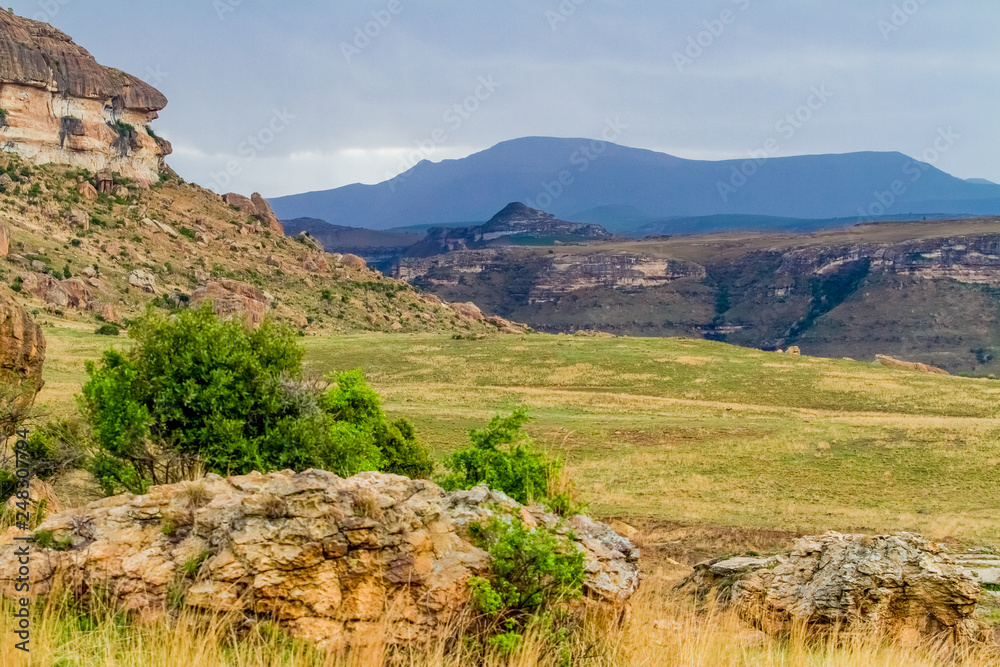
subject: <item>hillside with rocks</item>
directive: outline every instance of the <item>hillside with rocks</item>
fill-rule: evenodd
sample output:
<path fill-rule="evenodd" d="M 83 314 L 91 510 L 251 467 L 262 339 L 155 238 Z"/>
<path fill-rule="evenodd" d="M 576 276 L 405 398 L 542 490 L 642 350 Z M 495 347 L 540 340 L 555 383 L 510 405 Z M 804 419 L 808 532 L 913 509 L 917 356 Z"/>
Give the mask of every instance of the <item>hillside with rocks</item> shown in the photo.
<path fill-rule="evenodd" d="M 162 161 L 171 149 L 149 126 L 168 102 L 158 90 L 127 74 L 98 64 L 88 52 L 53 27 L 0 11 L 0 132 L 6 147 L 0 158 L 0 272 L 1 289 L 35 313 L 45 312 L 78 319 L 123 324 L 150 304 L 168 310 L 211 302 L 218 313 L 244 317 L 254 325 L 270 314 L 305 331 L 452 331 L 482 333 L 522 329 L 498 318 L 488 321 L 474 305 L 453 307 L 369 268 L 364 260 L 352 254 L 329 253 L 308 234 L 289 239 L 264 197 L 216 193 L 183 181 Z"/>

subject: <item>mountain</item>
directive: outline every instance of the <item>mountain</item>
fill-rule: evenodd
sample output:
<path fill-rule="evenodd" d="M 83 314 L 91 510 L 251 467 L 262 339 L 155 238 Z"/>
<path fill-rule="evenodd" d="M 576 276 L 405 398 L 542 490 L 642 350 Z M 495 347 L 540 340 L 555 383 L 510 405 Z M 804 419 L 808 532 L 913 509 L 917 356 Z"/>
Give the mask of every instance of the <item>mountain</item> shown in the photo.
<path fill-rule="evenodd" d="M 394 260 L 406 250 L 422 240 L 424 235 L 410 232 L 389 230 L 383 231 L 336 225 L 332 225 L 323 220 L 312 218 L 298 218 L 281 222 L 288 236 L 297 236 L 303 232 L 307 233 L 322 244 L 327 251 L 352 254 L 361 257 L 373 267 L 382 270 L 389 270 Z"/>
<path fill-rule="evenodd" d="M 394 179 L 375 185 L 356 184 L 332 190 L 277 198 L 271 201 L 280 218 L 318 217 L 334 224 L 352 224 L 374 229 L 488 220 L 504 202 L 519 201 L 563 219 L 605 225 L 611 232 L 624 233 L 655 219 L 725 215 L 746 215 L 804 219 L 861 218 L 903 214 L 1000 214 L 1000 186 L 964 181 L 898 152 L 875 152 L 713 162 L 688 160 L 661 153 L 588 140 L 532 137 L 504 142 L 463 159 L 420 163 Z"/>
<path fill-rule="evenodd" d="M 516 201 L 509 204 L 483 225 L 471 227 L 441 227 L 429 229 L 426 238 L 403 253 L 406 257 L 426 257 L 448 252 L 507 245 L 552 245 L 556 243 L 574 243 L 607 240 L 614 236 L 598 225 L 574 223 L 556 219 L 554 215 L 532 208 Z"/>

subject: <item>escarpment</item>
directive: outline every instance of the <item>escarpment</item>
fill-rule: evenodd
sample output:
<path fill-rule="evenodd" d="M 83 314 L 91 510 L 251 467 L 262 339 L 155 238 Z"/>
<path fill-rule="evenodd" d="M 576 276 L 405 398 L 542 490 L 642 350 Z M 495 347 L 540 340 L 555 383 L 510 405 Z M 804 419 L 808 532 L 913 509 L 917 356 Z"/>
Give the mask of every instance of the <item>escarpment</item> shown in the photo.
<path fill-rule="evenodd" d="M 0 136 L 4 149 L 36 164 L 53 163 L 85 168 L 91 171 L 111 170 L 136 181 L 148 183 L 156 180 L 165 156 L 172 152 L 169 142 L 156 136 L 149 126 L 168 102 L 163 94 L 139 78 L 116 69 L 100 65 L 89 52 L 77 44 L 66 34 L 48 25 L 0 10 Z"/>

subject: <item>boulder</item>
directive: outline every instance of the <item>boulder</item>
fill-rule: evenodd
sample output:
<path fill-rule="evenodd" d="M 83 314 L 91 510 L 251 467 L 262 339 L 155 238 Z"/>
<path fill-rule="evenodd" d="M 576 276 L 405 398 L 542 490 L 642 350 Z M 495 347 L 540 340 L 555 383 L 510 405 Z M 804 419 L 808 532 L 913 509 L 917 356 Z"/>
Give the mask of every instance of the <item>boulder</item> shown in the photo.
<path fill-rule="evenodd" d="M 97 183 L 97 191 L 102 194 L 113 194 L 115 188 L 114 175 L 111 169 L 106 168 L 98 171 L 95 179 Z"/>
<path fill-rule="evenodd" d="M 95 201 L 99 198 L 99 194 L 96 188 L 88 181 L 83 182 L 78 184 L 76 191 L 85 199 L 91 201 Z"/>
<path fill-rule="evenodd" d="M 141 269 L 131 271 L 128 277 L 129 286 L 130 285 L 148 293 L 156 294 L 156 279 L 153 274 Z"/>
<path fill-rule="evenodd" d="M 236 316 L 245 318 L 248 324 L 255 327 L 262 323 L 266 317 L 269 310 L 269 302 L 263 291 L 254 286 L 229 279 L 209 280 L 204 286 L 195 291 L 190 300 L 191 307 L 197 307 L 206 302 L 212 302 L 214 312 L 223 317 L 231 317 Z"/>
<path fill-rule="evenodd" d="M 258 193 L 253 193 L 251 199 L 252 203 L 256 209 L 256 217 L 272 231 L 284 237 L 284 228 L 273 211 L 269 203 Z"/>
<path fill-rule="evenodd" d="M 66 214 L 67 221 L 71 227 L 87 230 L 90 228 L 90 217 L 87 213 L 75 208 L 69 210 Z"/>
<path fill-rule="evenodd" d="M 144 496 L 124 495 L 95 502 L 83 508 L 50 517 L 38 528 L 69 544 L 63 551 L 37 547 L 29 577 L 32 595 L 44 595 L 59 586 L 80 597 L 93 590 L 107 591 L 118 606 L 150 615 L 163 614 L 171 603 L 193 610 L 230 613 L 274 620 L 292 634 L 328 649 L 341 649 L 370 640 L 373 632 L 386 633 L 389 644 L 408 645 L 452 633 L 469 606 L 469 577 L 488 573 L 489 555 L 471 543 L 469 525 L 500 517 L 521 518 L 530 526 L 545 526 L 563 535 L 585 558 L 584 592 L 598 604 L 624 605 L 639 587 L 638 549 L 604 525 L 579 516 L 565 523 L 541 510 L 523 508 L 505 495 L 482 488 L 448 494 L 433 483 L 377 473 L 364 473 L 346 480 L 319 470 L 224 477 L 209 474 L 204 480 L 151 488 Z M 0 587 L 7 596 L 19 595 L 14 589 L 19 567 L 12 532 L 0 547 Z"/>
<path fill-rule="evenodd" d="M 227 204 L 237 209 L 241 212 L 248 215 L 257 215 L 257 209 L 250 198 L 236 193 L 229 193 L 223 196 L 223 201 Z"/>
<path fill-rule="evenodd" d="M 11 423 L 3 424 L 13 415 L 20 414 L 32 404 L 37 393 L 43 386 L 42 372 L 45 355 L 45 339 L 41 329 L 24 309 L 10 298 L 0 292 L 0 387 L 16 389 L 12 396 L 0 391 L 0 440 L 10 432 Z"/>
<path fill-rule="evenodd" d="M 951 375 L 947 370 L 921 363 L 902 361 L 886 355 L 876 355 L 876 362 L 886 367 L 901 370 L 907 370 L 940 375 Z"/>
<path fill-rule="evenodd" d="M 66 288 L 61 281 L 48 274 L 34 273 L 29 273 L 22 276 L 22 291 L 50 305 L 61 308 L 71 307 L 72 299 Z M 39 270 L 47 269 L 46 264 L 37 261 L 32 263 L 32 268 Z"/>
<path fill-rule="evenodd" d="M 5 257 L 9 254 L 11 237 L 10 233 L 6 226 L 0 223 L 0 257 Z"/>
<path fill-rule="evenodd" d="M 458 315 L 459 319 L 465 322 L 479 322 L 485 320 L 483 313 L 475 303 L 452 303 L 450 306 L 454 312 Z"/>
<path fill-rule="evenodd" d="M 361 257 L 351 254 L 344 254 L 340 260 L 340 264 L 348 269 L 357 270 L 362 270 L 367 269 L 368 266 L 366 261 Z"/>
<path fill-rule="evenodd" d="M 791 552 L 768 559 L 731 559 L 698 564 L 693 575 L 682 585 L 692 586 L 702 594 L 712 589 L 746 620 L 770 633 L 785 632 L 800 624 L 817 632 L 836 628 L 886 634 L 910 641 L 929 639 L 959 642 L 980 637 L 983 630 L 974 613 L 981 594 L 979 583 L 968 570 L 958 565 L 941 546 L 909 533 L 876 536 L 830 533 L 817 537 L 802 537 Z"/>
<path fill-rule="evenodd" d="M 801 349 L 797 346 L 791 346 L 785 351 L 785 355 L 786 354 L 794 356 L 802 356 Z"/>
<path fill-rule="evenodd" d="M 68 307 L 73 308 L 87 308 L 91 300 L 91 293 L 84 281 L 78 278 L 71 278 L 60 282 L 60 285 L 68 297 Z"/>

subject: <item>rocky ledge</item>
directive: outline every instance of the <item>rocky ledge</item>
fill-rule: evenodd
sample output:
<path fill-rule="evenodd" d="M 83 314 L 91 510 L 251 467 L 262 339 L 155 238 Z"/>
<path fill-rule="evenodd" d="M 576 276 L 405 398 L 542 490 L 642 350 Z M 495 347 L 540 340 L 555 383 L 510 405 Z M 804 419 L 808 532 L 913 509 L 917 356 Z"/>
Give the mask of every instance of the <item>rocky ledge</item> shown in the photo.
<path fill-rule="evenodd" d="M 147 495 L 111 497 L 49 518 L 38 530 L 46 531 L 45 548 L 34 552 L 30 577 L 33 593 L 45 594 L 63 587 L 80 597 L 93 590 L 108 591 L 123 608 L 146 614 L 161 614 L 170 606 L 274 618 L 293 634 L 329 648 L 344 647 L 372 632 L 389 632 L 389 643 L 406 644 L 424 641 L 448 630 L 467 608 L 470 576 L 487 574 L 490 556 L 470 542 L 468 526 L 499 516 L 521 519 L 529 526 L 549 528 L 567 537 L 586 557 L 585 595 L 601 604 L 616 605 L 626 603 L 639 586 L 638 549 L 607 526 L 579 515 L 565 522 L 536 508 L 523 507 L 504 495 L 481 486 L 470 491 L 449 493 L 429 482 L 370 472 L 346 480 L 327 472 L 312 470 L 225 478 L 210 474 L 203 481 L 151 488 Z M 13 530 L 0 545 L 0 586 L 4 595 L 14 596 L 18 565 Z"/>
<path fill-rule="evenodd" d="M 108 169 L 147 184 L 156 180 L 164 157 L 172 151 L 169 143 L 157 137 L 147 128 L 168 101 L 158 90 L 138 78 L 116 69 L 100 65 L 87 50 L 76 44 L 69 36 L 47 24 L 20 17 L 8 11 L 0 10 L 0 136 L 7 151 L 13 151 L 35 164 L 54 163 L 86 168 L 94 172 Z"/>

